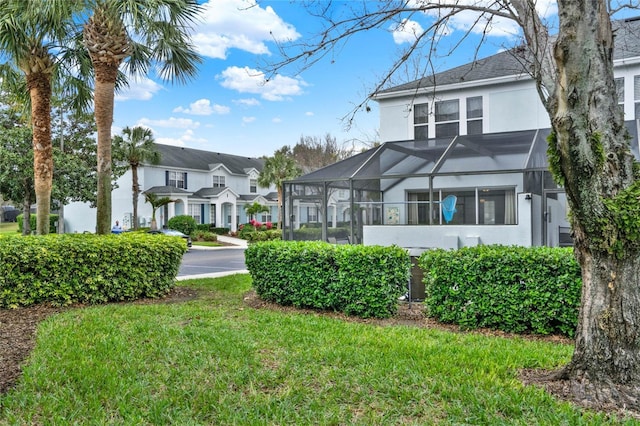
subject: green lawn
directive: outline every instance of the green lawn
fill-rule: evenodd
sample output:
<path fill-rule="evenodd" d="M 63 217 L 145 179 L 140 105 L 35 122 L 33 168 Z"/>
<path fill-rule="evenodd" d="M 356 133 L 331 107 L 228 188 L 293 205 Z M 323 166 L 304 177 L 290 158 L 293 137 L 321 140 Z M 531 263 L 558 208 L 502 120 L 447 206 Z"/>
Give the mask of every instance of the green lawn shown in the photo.
<path fill-rule="evenodd" d="M 343 321 L 319 315 L 256 310 L 243 304 L 243 295 L 250 287 L 249 275 L 236 275 L 222 278 L 184 281 L 179 284 L 199 289 L 197 300 L 170 304 L 115 304 L 71 310 L 53 317 L 41 324 L 35 349 L 16 388 L 0 398 L 0 424 L 218 425 L 345 424 L 380 425 L 398 424 L 431 425 L 591 425 L 616 424 L 613 419 L 580 410 L 556 400 L 536 387 L 524 387 L 516 377 L 521 368 L 553 368 L 568 362 L 572 348 L 566 345 L 441 331 L 402 326 L 386 327 Z"/>
<path fill-rule="evenodd" d="M 3 234 L 16 234 L 18 230 L 18 224 L 15 222 L 2 222 L 4 223 L 0 223 L 0 235 Z"/>

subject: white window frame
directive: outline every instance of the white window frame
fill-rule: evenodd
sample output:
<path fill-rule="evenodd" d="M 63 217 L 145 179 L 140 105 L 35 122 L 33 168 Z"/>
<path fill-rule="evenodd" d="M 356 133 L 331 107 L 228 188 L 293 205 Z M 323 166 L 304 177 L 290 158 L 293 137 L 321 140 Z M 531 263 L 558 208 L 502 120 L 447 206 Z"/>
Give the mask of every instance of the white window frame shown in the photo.
<path fill-rule="evenodd" d="M 213 175 L 212 178 L 212 187 L 215 188 L 225 188 L 226 186 L 226 177 L 223 175 Z"/>
<path fill-rule="evenodd" d="M 202 208 L 200 204 L 189 204 L 188 207 L 188 214 L 195 220 L 197 224 L 202 224 L 201 215 Z"/>
<path fill-rule="evenodd" d="M 185 184 L 185 172 L 171 171 L 169 171 L 168 178 L 168 186 L 169 186 L 181 189 L 186 189 Z"/>
<path fill-rule="evenodd" d="M 257 188 L 258 184 L 257 183 L 257 179 L 253 178 L 251 178 L 249 182 L 249 189 L 250 193 L 257 193 Z"/>
<path fill-rule="evenodd" d="M 460 99 L 448 99 L 450 100 L 437 101 L 434 105 L 435 111 L 434 109 L 435 131 L 435 137 L 453 137 L 459 135 L 460 129 Z M 440 134 L 439 129 L 441 129 L 443 125 L 449 125 L 452 124 L 456 124 L 458 130 L 453 134 L 446 134 L 444 135 Z M 447 105 L 454 105 L 454 103 L 457 107 L 457 112 L 449 114 L 438 114 L 439 107 Z M 451 115 L 454 117 L 440 117 L 440 115 Z"/>
<path fill-rule="evenodd" d="M 419 140 L 428 139 L 429 115 L 428 103 L 421 103 L 419 104 L 414 104 L 413 109 L 414 139 Z M 418 135 L 422 134 L 424 137 Z"/>

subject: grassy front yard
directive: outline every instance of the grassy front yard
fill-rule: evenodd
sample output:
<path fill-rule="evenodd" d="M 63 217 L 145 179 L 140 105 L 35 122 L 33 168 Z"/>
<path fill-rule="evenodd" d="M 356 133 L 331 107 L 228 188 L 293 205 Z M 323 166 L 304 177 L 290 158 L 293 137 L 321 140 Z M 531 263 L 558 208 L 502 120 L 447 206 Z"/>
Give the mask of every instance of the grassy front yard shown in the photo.
<path fill-rule="evenodd" d="M 198 289 L 199 298 L 179 303 L 134 304 L 128 303 L 73 309 L 50 318 L 40 326 L 37 344 L 17 387 L 0 398 L 0 424 L 178 424 L 182 425 L 221 424 L 464 424 L 479 425 L 616 424 L 607 417 L 584 412 L 556 400 L 538 388 L 522 385 L 517 374 L 521 368 L 553 368 L 567 362 L 573 349 L 567 345 L 402 326 L 385 327 L 369 323 L 348 322 L 322 315 L 254 309 L 244 304 L 243 296 L 251 284 L 249 275 L 236 275 L 222 278 L 184 281 L 179 285 Z"/>
<path fill-rule="evenodd" d="M 2 222 L 4 223 L 0 223 L 0 235 L 3 234 L 16 234 L 18 230 L 18 224 L 15 222 Z"/>

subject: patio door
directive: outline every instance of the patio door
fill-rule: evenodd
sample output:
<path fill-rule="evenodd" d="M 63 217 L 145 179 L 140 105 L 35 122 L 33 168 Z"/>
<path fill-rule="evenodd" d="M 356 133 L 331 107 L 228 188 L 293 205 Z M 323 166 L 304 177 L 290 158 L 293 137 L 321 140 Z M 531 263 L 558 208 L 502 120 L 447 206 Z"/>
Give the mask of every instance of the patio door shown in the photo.
<path fill-rule="evenodd" d="M 572 246 L 573 242 L 570 233 L 571 229 L 568 220 L 568 209 L 566 193 L 563 189 L 548 189 L 543 192 L 542 217 L 543 245 L 551 247 L 561 247 Z"/>

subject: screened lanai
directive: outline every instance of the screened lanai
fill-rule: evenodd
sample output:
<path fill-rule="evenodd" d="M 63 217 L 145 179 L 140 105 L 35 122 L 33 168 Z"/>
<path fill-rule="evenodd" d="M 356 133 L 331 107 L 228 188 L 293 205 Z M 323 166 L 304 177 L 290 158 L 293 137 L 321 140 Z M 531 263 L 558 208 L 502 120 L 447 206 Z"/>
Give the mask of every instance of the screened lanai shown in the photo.
<path fill-rule="evenodd" d="M 493 242 L 524 245 L 569 245 L 564 192 L 553 181 L 548 171 L 546 152 L 549 128 L 514 132 L 457 136 L 449 138 L 388 142 L 337 163 L 284 183 L 284 238 L 291 240 L 321 240 L 335 242 L 449 248 Z M 637 121 L 628 124 L 634 142 L 632 148 L 638 159 Z"/>

